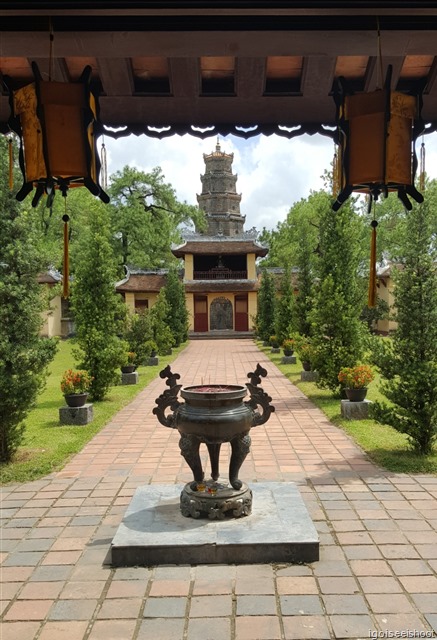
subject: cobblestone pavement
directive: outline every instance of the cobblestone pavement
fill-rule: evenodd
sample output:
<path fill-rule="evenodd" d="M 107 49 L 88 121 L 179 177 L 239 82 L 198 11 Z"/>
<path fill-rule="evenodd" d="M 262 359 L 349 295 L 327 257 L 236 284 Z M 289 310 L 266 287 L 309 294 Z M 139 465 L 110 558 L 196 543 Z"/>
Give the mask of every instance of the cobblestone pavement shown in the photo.
<path fill-rule="evenodd" d="M 277 410 L 268 423 L 251 431 L 252 449 L 240 472 L 245 482 L 296 481 L 321 538 L 321 560 L 310 565 L 157 566 L 113 569 L 107 562 L 109 545 L 137 486 L 152 483 L 186 483 L 192 475 L 179 453 L 177 432 L 160 426 L 151 411 L 165 384 L 158 377 L 59 472 L 31 483 L 2 487 L 2 613 L 1 640 L 234 640 L 272 640 L 389 637 L 431 637 L 437 630 L 437 476 L 394 474 L 376 468 L 353 442 L 304 397 L 249 340 L 192 341 L 171 367 L 182 375 L 181 383 L 244 383 L 258 361 L 269 371 L 261 386 L 272 396 Z"/>

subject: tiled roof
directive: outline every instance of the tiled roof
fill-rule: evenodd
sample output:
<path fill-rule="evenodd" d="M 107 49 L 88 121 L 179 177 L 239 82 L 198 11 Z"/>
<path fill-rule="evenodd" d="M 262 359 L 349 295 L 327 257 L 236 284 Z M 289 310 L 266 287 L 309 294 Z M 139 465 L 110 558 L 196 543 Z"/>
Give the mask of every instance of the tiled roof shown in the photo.
<path fill-rule="evenodd" d="M 263 247 L 252 240 L 231 240 L 227 237 L 222 240 L 198 240 L 191 239 L 182 245 L 172 249 L 172 253 L 177 257 L 182 257 L 187 254 L 219 255 L 240 254 L 245 254 L 254 253 L 258 256 L 266 256 L 269 248 Z"/>
<path fill-rule="evenodd" d="M 128 292 L 159 292 L 166 283 L 166 275 L 162 273 L 147 273 L 145 274 L 130 274 L 122 281 L 116 285 L 116 291 L 121 293 Z"/>
<path fill-rule="evenodd" d="M 37 277 L 37 282 L 40 284 L 56 284 L 62 281 L 62 275 L 57 271 L 53 269 L 49 269 L 48 271 L 39 273 Z"/>
<path fill-rule="evenodd" d="M 193 293 L 224 292 L 239 292 L 241 291 L 246 292 L 259 290 L 259 282 L 252 280 L 240 281 L 234 280 L 214 280 L 210 281 L 187 281 L 184 283 L 185 291 Z"/>

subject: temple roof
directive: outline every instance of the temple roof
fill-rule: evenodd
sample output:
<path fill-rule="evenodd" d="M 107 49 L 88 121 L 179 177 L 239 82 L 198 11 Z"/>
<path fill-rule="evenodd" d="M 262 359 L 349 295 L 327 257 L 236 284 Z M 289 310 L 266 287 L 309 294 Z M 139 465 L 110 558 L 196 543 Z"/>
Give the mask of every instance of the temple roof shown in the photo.
<path fill-rule="evenodd" d="M 200 137 L 232 133 L 245 138 L 263 133 L 292 137 L 305 132 L 330 134 L 325 127 L 335 125 L 335 106 L 331 91 L 339 75 L 348 78 L 356 91 L 374 91 L 380 74 L 385 77 L 388 64 L 393 66 L 392 89 L 413 91 L 419 81 L 427 86 L 423 96 L 423 117 L 437 127 L 437 3 L 431 0 L 218 0 L 44 0 L 3 0 L 0 4 L 1 35 L 0 72 L 23 84 L 33 81 L 31 62 L 36 60 L 45 78 L 50 70 L 49 23 L 53 29 L 54 38 L 53 81 L 76 81 L 86 63 L 91 66 L 93 83 L 99 91 L 101 120 L 108 128 L 105 135 L 124 136 L 131 133 L 160 137 L 188 132 Z M 9 113 L 8 95 L 0 90 L 0 129 L 6 132 Z M 381 66 L 376 62 L 378 24 L 380 29 L 382 55 Z"/>
<path fill-rule="evenodd" d="M 219 280 L 185 281 L 184 285 L 186 293 L 204 293 L 227 292 L 243 292 L 258 291 L 260 287 L 259 281 L 255 280 L 227 280 Z"/>
<path fill-rule="evenodd" d="M 255 253 L 256 256 L 261 257 L 267 256 L 268 248 L 260 245 L 252 239 L 245 239 L 241 237 L 221 237 L 201 236 L 200 233 L 198 237 L 189 239 L 183 244 L 172 249 L 172 253 L 177 257 L 182 257 L 188 254 L 200 255 L 230 255 Z"/>
<path fill-rule="evenodd" d="M 116 284 L 116 291 L 120 293 L 133 292 L 149 292 L 158 293 L 166 284 L 166 277 L 169 270 L 159 269 L 161 270 L 140 271 L 129 271 L 125 278 L 117 283 Z"/>

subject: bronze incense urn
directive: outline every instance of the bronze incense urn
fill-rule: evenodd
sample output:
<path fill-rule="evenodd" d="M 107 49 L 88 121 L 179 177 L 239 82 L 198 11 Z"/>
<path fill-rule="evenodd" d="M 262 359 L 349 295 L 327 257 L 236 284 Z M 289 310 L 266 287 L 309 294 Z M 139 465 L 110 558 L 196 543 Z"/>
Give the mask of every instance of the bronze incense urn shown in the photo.
<path fill-rule="evenodd" d="M 258 364 L 254 372 L 247 374 L 250 381 L 245 385 L 219 384 L 197 385 L 184 387 L 176 382 L 181 378 L 179 374 L 171 372 L 170 365 L 160 372 L 160 377 L 166 380 L 168 387 L 156 400 L 156 406 L 152 411 L 164 426 L 178 430 L 180 435 L 179 447 L 182 455 L 192 471 L 194 480 L 186 485 L 181 494 L 181 511 L 183 515 L 198 518 L 204 513 L 211 519 L 223 519 L 227 514 L 236 517 L 251 514 L 252 492 L 239 478 L 239 471 L 250 449 L 251 439 L 249 434 L 250 428 L 266 423 L 275 408 L 270 403 L 272 399 L 259 385 L 262 377 L 267 376 L 267 371 Z M 231 455 L 229 467 L 229 484 L 218 483 L 220 446 L 229 441 L 231 448 Z M 202 443 L 206 444 L 209 454 L 211 469 L 211 480 L 205 481 L 199 450 Z M 179 402 L 178 397 L 179 392 L 185 402 Z M 244 401 L 248 390 L 251 399 Z M 171 412 L 165 413 L 168 408 Z"/>

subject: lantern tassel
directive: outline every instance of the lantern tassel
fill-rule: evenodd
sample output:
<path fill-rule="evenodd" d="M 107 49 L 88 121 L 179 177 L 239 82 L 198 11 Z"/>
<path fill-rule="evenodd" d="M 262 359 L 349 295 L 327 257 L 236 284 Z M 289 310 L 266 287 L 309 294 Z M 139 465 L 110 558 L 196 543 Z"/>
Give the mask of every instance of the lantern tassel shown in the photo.
<path fill-rule="evenodd" d="M 369 287 L 368 292 L 368 307 L 372 308 L 376 306 L 377 297 L 376 274 L 376 230 L 378 223 L 375 219 L 371 223 L 372 229 L 371 240 L 370 263 Z"/>
<path fill-rule="evenodd" d="M 422 140 L 420 152 L 420 166 L 419 183 L 419 187 L 422 192 L 425 190 L 425 144 Z"/>
<path fill-rule="evenodd" d="M 64 223 L 64 243 L 63 266 L 63 298 L 66 299 L 69 297 L 69 229 L 68 225 L 69 219 L 69 215 L 65 214 L 62 219 Z"/>
<path fill-rule="evenodd" d="M 13 150 L 12 139 L 8 140 L 9 145 L 8 149 L 9 157 L 9 187 L 10 191 L 12 191 L 14 183 L 13 176 Z"/>

